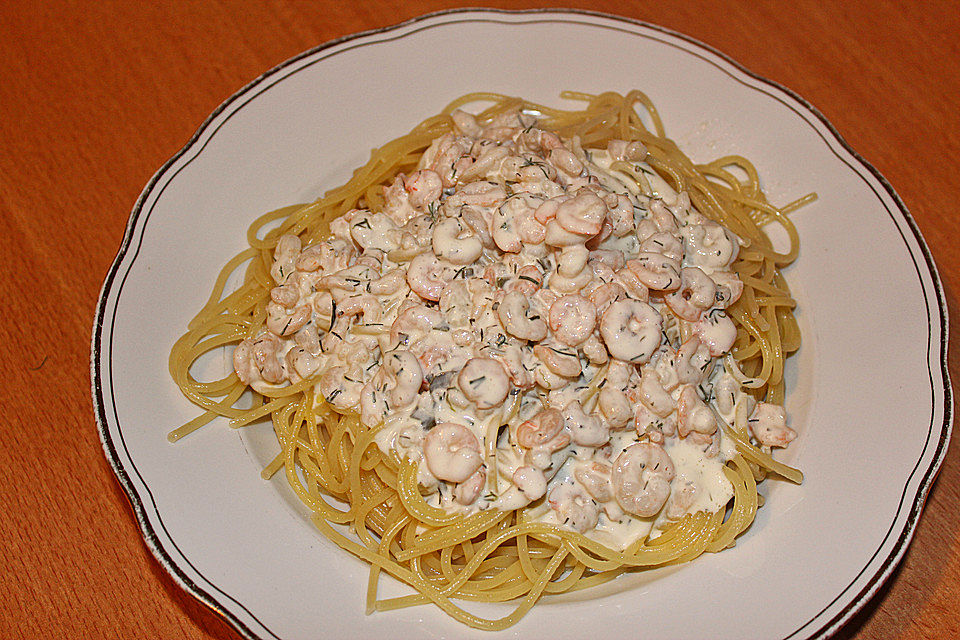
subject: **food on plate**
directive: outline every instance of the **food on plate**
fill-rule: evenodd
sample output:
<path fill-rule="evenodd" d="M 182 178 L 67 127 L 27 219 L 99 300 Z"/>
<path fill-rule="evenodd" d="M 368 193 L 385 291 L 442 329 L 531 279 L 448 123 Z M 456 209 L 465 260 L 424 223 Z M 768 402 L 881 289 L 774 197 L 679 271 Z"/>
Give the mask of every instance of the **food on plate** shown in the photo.
<path fill-rule="evenodd" d="M 586 103 L 583 110 L 565 111 L 488 93 L 464 96 L 404 136 L 377 149 L 351 180 L 314 203 L 281 209 L 257 219 L 247 235 L 250 247 L 225 266 L 208 303 L 172 350 L 169 370 L 186 395 L 207 412 L 170 435 L 175 440 L 219 415 L 239 427 L 269 417 L 281 449 L 263 477 L 282 470 L 323 534 L 370 564 L 369 612 L 433 602 L 458 620 L 481 629 L 501 629 L 515 622 L 543 595 L 591 587 L 629 571 L 678 563 L 729 547 L 752 522 L 761 500 L 755 484 L 771 473 L 800 483 L 800 472 L 773 459 L 771 449 L 786 447 L 797 436 L 784 411 L 783 359 L 801 344 L 789 291 L 779 270 L 797 257 L 797 234 L 786 214 L 813 196 L 779 209 L 767 203 L 753 165 L 737 156 L 697 165 L 666 138 L 657 111 L 643 93 L 563 94 Z M 189 371 L 199 356 L 231 344 L 234 371 L 219 381 L 198 382 Z M 499 620 L 482 619 L 462 601 L 512 601 L 513 609 Z M 415 588 L 412 595 L 378 600 L 377 585 L 384 571 Z M 763 229 L 778 223 L 790 242 L 787 252 L 778 252 Z M 227 292 L 227 280 L 236 270 L 244 273 L 242 285 Z"/>

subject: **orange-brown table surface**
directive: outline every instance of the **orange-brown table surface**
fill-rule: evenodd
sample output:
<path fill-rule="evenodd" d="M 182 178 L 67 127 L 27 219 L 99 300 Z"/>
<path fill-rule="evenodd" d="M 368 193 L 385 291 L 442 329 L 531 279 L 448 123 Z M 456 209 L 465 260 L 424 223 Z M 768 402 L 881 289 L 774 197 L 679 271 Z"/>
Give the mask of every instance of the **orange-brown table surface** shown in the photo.
<path fill-rule="evenodd" d="M 0 361 L 4 391 L 0 405 L 0 638 L 238 638 L 237 632 L 179 588 L 146 550 L 127 500 L 103 456 L 92 411 L 88 365 L 90 331 L 100 284 L 117 250 L 131 208 L 145 183 L 220 102 L 271 66 L 324 41 L 456 5 L 445 0 L 359 2 L 274 0 L 254 2 L 203 1 L 142 3 L 106 0 L 94 2 L 5 2 L 0 10 Z M 796 91 L 821 110 L 848 142 L 890 180 L 915 218 L 940 268 L 952 317 L 959 317 L 955 293 L 960 286 L 960 209 L 960 12 L 952 0 L 922 2 L 825 2 L 816 0 L 699 2 L 596 0 L 569 2 L 571 6 L 624 15 L 681 31 L 731 56 L 751 70 Z M 903 564 L 867 607 L 839 635 L 845 638 L 960 638 L 960 454 L 953 443 Z M 553 4 L 473 1 L 474 5 L 519 9 Z M 950 350 L 950 373 L 960 378 L 956 349 Z M 855 448 L 838 425 L 837 446 Z"/>

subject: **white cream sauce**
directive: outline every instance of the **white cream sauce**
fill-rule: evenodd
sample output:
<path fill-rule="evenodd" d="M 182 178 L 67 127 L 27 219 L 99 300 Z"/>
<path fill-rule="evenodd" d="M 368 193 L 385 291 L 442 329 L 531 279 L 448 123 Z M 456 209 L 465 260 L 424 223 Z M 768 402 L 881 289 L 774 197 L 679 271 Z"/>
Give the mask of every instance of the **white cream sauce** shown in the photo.
<path fill-rule="evenodd" d="M 433 142 L 412 176 L 399 176 L 384 191 L 383 211 L 354 210 L 331 222 L 332 238 L 304 249 L 296 237 L 285 237 L 278 246 L 272 271 L 277 281 L 265 331 L 238 346 L 234 365 L 242 380 L 256 389 L 275 388 L 318 374 L 317 398 L 342 413 L 358 413 L 384 453 L 418 463 L 420 487 L 428 503 L 452 512 L 471 513 L 486 509 L 525 509 L 523 517 L 574 529 L 613 548 L 623 549 L 644 536 L 653 537 L 688 513 L 724 510 L 734 493 L 722 467 L 736 452 L 703 402 L 708 401 L 729 424 L 753 401 L 725 372 L 721 361 L 737 333 L 722 309 L 733 301 L 713 292 L 720 282 L 740 283 L 730 266 L 739 248 L 738 239 L 693 209 L 686 194 L 678 194 L 644 161 L 645 149 L 614 140 L 606 149 L 582 150 L 578 140 L 562 140 L 537 128 L 530 115 L 513 113 L 484 124 L 460 112 L 455 130 Z M 709 302 L 691 309 L 696 293 L 680 274 L 700 269 Z M 666 463 L 639 467 L 631 455 L 642 450 Z M 639 491 L 647 506 L 638 509 L 624 494 Z M 626 478 L 640 468 L 643 481 L 635 487 Z M 666 491 L 652 489 L 660 481 L 670 481 Z"/>

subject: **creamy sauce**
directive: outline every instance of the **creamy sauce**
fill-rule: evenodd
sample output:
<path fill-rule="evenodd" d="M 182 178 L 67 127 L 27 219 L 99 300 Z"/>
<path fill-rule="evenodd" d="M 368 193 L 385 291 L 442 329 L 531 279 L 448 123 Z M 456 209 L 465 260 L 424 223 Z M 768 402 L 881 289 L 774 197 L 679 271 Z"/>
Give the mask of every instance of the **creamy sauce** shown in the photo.
<path fill-rule="evenodd" d="M 486 124 L 458 111 L 453 132 L 434 141 L 411 176 L 399 175 L 385 191 L 382 211 L 356 209 L 331 222 L 331 238 L 304 249 L 295 235 L 280 238 L 271 272 L 276 282 L 263 333 L 240 344 L 234 358 L 239 377 L 255 389 L 277 388 L 319 374 L 315 397 L 341 413 L 357 413 L 383 453 L 418 464 L 418 481 L 428 503 L 451 512 L 525 509 L 523 517 L 574 530 L 618 550 L 643 537 L 653 537 L 689 513 L 724 510 L 734 492 L 722 469 L 736 451 L 714 416 L 732 424 L 741 416 L 753 415 L 752 434 L 783 438 L 782 414 L 770 405 L 756 404 L 722 365 L 737 332 L 723 310 L 739 297 L 743 285 L 730 267 L 739 250 L 739 238 L 693 209 L 685 192 L 678 194 L 644 161 L 647 152 L 639 144 L 612 140 L 605 149 L 582 149 L 579 143 L 538 129 L 531 115 L 512 113 Z"/>

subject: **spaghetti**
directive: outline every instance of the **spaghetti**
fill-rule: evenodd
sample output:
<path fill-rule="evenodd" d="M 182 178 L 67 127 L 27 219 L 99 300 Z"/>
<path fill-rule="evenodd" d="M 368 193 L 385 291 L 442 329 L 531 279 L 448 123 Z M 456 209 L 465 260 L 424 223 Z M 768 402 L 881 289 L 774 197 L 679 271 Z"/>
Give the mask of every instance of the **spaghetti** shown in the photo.
<path fill-rule="evenodd" d="M 770 472 L 800 483 L 800 472 L 775 460 L 769 452 L 796 437 L 784 421 L 784 359 L 801 344 L 792 298 L 779 270 L 796 259 L 799 238 L 787 214 L 813 195 L 779 209 L 766 202 L 755 167 L 738 155 L 696 165 L 665 135 L 658 113 L 645 94 L 562 94 L 587 104 L 583 110 L 565 111 L 493 94 L 470 94 L 376 151 L 348 182 L 311 204 L 286 207 L 259 217 L 248 230 L 249 247 L 224 266 L 208 301 L 170 352 L 170 374 L 203 414 L 169 434 L 172 442 L 222 415 L 238 428 L 269 417 L 282 451 L 262 472 L 265 479 L 281 470 L 323 534 L 370 565 L 367 613 L 433 602 L 457 621 L 495 631 L 516 623 L 542 596 L 598 586 L 630 571 L 676 564 L 728 548 L 749 527 L 761 502 L 756 483 Z M 217 381 L 199 381 L 190 372 L 198 357 L 233 344 L 235 371 Z M 513 602 L 512 612 L 492 621 L 471 613 L 461 601 Z M 409 596 L 380 600 L 377 587 L 384 572 L 415 588 Z M 775 250 L 763 227 L 780 224 L 791 243 L 788 252 Z M 241 269 L 244 283 L 228 293 L 227 281 Z M 253 406 L 238 408 L 246 390 L 253 389 Z M 460 108 L 481 103 L 490 105 L 474 116 Z"/>

